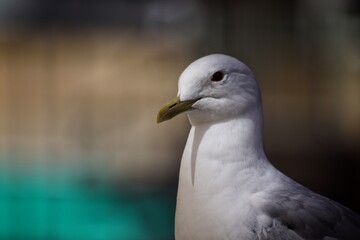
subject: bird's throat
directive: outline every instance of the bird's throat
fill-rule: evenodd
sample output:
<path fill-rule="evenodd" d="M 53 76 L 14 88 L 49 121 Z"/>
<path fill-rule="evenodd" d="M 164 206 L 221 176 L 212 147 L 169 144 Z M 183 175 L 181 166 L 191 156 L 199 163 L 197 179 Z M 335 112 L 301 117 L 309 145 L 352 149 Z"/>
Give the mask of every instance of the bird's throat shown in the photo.
<path fill-rule="evenodd" d="M 209 169 L 214 164 L 224 166 L 231 164 L 231 167 L 245 168 L 250 167 L 263 158 L 266 159 L 263 151 L 262 140 L 262 120 L 261 111 L 255 111 L 243 116 L 225 121 L 193 126 L 189 134 L 188 141 L 184 153 L 182 161 L 188 161 L 188 165 L 191 173 L 191 183 L 194 187 L 198 178 L 208 175 Z M 182 165 L 187 163 L 183 162 Z"/>

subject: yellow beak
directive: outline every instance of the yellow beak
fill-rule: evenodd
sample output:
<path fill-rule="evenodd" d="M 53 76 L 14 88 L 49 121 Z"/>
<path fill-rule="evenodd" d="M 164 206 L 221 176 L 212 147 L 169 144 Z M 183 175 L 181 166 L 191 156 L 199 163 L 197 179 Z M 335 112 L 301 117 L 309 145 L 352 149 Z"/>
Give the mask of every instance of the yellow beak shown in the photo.
<path fill-rule="evenodd" d="M 157 117 L 157 123 L 161 123 L 162 122 L 170 119 L 181 113 L 191 109 L 192 105 L 199 99 L 194 100 L 182 101 L 181 102 L 179 97 L 177 97 L 173 99 L 160 109 L 158 114 Z"/>

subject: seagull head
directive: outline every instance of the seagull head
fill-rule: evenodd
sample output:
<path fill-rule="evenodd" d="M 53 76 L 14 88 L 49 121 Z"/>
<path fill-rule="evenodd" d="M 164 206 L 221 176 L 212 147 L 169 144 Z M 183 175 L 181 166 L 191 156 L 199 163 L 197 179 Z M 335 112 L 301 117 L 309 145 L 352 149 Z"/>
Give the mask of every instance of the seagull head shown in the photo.
<path fill-rule="evenodd" d="M 184 70 L 179 79 L 178 90 L 177 97 L 172 100 L 160 109 L 157 118 L 158 123 L 168 120 L 183 112 L 187 112 L 191 125 L 199 125 L 205 123 L 220 121 L 238 117 L 255 108 L 261 104 L 261 99 L 258 85 L 254 75 L 250 69 L 244 64 L 235 58 L 220 54 L 213 54 L 201 58 L 192 63 Z"/>

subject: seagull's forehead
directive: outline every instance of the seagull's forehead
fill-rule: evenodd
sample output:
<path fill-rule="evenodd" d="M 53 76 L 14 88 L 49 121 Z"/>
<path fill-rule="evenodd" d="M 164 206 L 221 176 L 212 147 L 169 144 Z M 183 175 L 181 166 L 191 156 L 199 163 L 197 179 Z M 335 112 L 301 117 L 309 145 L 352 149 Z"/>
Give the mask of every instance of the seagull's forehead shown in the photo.
<path fill-rule="evenodd" d="M 203 82 L 202 80 L 206 79 L 209 73 L 209 70 L 204 68 L 201 66 L 195 67 L 197 66 L 189 66 L 189 67 L 185 69 L 183 73 L 181 74 L 180 79 L 179 78 L 181 84 L 188 85 L 199 85 Z"/>
<path fill-rule="evenodd" d="M 195 97 L 201 92 L 205 85 L 206 84 L 204 80 L 205 79 L 204 72 L 198 71 L 193 71 L 196 69 L 191 69 L 187 68 L 181 75 L 179 79 L 179 87 L 178 85 L 179 90 L 178 95 L 180 96 L 181 100 L 186 100 L 191 99 Z"/>
<path fill-rule="evenodd" d="M 238 60 L 232 57 L 224 55 L 217 54 L 206 56 L 197 60 L 192 63 L 184 70 L 179 79 L 179 90 L 178 94 L 183 101 L 183 98 L 188 98 L 198 96 L 203 90 L 211 87 L 211 75 L 217 71 L 221 71 L 225 74 L 230 74 L 235 72 L 253 77 L 251 70 L 244 64 Z M 236 82 L 232 82 L 231 84 L 236 84 Z"/>
<path fill-rule="evenodd" d="M 211 55 L 199 59 L 190 64 L 183 72 L 180 77 L 180 81 L 186 82 L 187 84 L 191 84 L 191 82 L 198 81 L 200 81 L 209 77 L 213 72 L 222 70 L 229 69 L 229 66 L 227 66 L 226 62 L 224 62 L 222 58 L 215 55 Z"/>
<path fill-rule="evenodd" d="M 232 57 L 224 55 L 218 54 L 208 55 L 197 60 L 192 63 L 185 69 L 180 78 L 185 80 L 189 79 L 200 79 L 208 77 L 213 73 L 217 71 L 224 71 L 226 74 L 233 71 L 246 74 L 251 73 L 250 69 L 244 64 L 238 60 Z"/>

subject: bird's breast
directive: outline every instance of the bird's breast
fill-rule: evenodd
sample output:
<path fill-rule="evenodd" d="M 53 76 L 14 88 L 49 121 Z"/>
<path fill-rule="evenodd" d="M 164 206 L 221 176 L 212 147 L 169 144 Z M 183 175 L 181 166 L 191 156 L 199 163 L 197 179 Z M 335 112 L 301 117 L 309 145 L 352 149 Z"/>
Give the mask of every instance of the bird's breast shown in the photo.
<path fill-rule="evenodd" d="M 254 174 L 248 169 L 241 169 L 241 162 L 226 162 L 217 160 L 222 157 L 229 157 L 226 153 L 222 154 L 214 144 L 211 148 L 203 138 L 201 142 L 193 129 L 190 133 L 188 141 L 183 154 L 181 165 L 178 191 L 176 215 L 176 231 L 177 239 L 221 239 L 225 236 L 229 236 L 229 239 L 239 239 L 239 234 L 243 236 L 255 234 L 251 230 L 255 224 L 255 215 L 249 200 L 252 193 L 252 187 L 247 180 L 250 175 Z"/>

